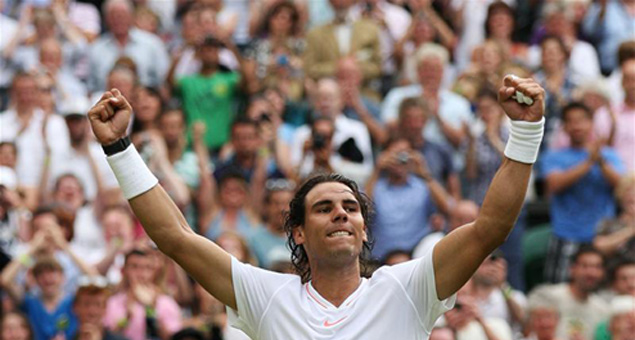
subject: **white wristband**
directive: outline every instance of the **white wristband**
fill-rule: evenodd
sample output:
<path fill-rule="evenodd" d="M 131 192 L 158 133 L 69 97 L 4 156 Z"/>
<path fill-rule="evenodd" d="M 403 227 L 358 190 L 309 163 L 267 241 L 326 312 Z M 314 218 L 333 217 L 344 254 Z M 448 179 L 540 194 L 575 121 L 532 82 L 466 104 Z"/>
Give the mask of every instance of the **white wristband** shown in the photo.
<path fill-rule="evenodd" d="M 536 162 L 544 131 L 545 118 L 543 117 L 540 121 L 536 122 L 520 121 L 511 121 L 510 135 L 509 136 L 504 153 L 507 158 L 523 163 L 532 164 Z"/>
<path fill-rule="evenodd" d="M 158 184 L 158 180 L 152 173 L 146 165 L 134 146 L 130 145 L 124 150 L 106 158 L 117 179 L 125 198 L 129 200 L 148 191 Z"/>

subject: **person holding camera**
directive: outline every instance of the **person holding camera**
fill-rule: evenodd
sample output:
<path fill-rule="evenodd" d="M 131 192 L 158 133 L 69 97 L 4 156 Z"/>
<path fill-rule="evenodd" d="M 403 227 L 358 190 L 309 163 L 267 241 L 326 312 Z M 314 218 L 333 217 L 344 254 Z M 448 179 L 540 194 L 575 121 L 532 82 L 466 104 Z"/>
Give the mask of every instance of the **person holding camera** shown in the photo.
<path fill-rule="evenodd" d="M 425 160 L 421 154 L 413 149 L 409 141 L 402 137 L 393 137 L 387 144 L 385 150 L 379 155 L 377 165 L 367 184 L 367 193 L 376 203 L 376 219 L 372 230 L 376 243 L 372 253 L 375 258 L 381 259 L 393 249 L 411 250 L 417 245 L 419 241 L 431 231 L 428 221 L 431 215 L 438 210 L 443 213 L 448 213 L 451 202 L 450 196 L 442 186 L 431 175 Z"/>

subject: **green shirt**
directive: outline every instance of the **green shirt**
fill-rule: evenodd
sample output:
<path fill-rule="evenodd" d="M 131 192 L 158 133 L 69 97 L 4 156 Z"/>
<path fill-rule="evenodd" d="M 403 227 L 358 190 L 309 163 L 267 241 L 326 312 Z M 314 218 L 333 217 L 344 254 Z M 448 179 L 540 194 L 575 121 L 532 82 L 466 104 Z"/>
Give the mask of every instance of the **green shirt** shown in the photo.
<path fill-rule="evenodd" d="M 230 128 L 235 116 L 235 100 L 237 96 L 237 90 L 240 79 L 239 73 L 233 72 L 222 72 L 218 71 L 209 76 L 206 76 L 198 74 L 184 77 L 178 82 L 178 90 L 182 101 L 183 109 L 188 121 L 188 130 L 196 121 L 203 121 L 207 127 L 205 137 L 205 142 L 208 148 L 220 148 L 229 138 L 230 132 Z"/>

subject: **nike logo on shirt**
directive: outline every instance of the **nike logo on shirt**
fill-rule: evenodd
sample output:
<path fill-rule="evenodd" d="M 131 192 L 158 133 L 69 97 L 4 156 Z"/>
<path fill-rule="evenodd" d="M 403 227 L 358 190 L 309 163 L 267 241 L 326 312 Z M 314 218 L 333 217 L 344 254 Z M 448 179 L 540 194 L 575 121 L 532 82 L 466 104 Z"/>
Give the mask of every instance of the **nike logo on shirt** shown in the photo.
<path fill-rule="evenodd" d="M 328 319 L 324 321 L 323 326 L 326 327 L 331 327 L 336 325 L 343 321 L 343 320 L 347 318 L 347 316 L 344 317 L 334 322 L 330 323 L 328 320 Z"/>

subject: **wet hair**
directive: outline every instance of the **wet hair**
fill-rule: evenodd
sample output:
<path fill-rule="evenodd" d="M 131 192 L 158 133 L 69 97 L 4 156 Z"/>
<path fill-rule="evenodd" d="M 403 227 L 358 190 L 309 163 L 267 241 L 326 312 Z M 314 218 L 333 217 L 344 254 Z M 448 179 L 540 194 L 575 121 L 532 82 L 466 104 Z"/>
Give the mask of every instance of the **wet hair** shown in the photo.
<path fill-rule="evenodd" d="M 585 114 L 585 115 L 588 119 L 592 119 L 593 117 L 593 113 L 586 105 L 581 102 L 574 101 L 569 103 L 562 108 L 561 116 L 561 120 L 564 122 L 566 121 L 566 117 L 568 113 L 574 110 L 582 110 Z"/>
<path fill-rule="evenodd" d="M 369 276 L 372 265 L 370 257 L 373 244 L 373 240 L 370 231 L 370 227 L 372 223 L 373 211 L 372 202 L 369 197 L 360 191 L 357 185 L 354 181 L 336 173 L 329 174 L 318 174 L 306 180 L 297 191 L 290 203 L 290 210 L 286 213 L 284 227 L 287 234 L 287 240 L 288 246 L 291 251 L 291 261 L 296 273 L 301 277 L 301 281 L 305 283 L 311 280 L 311 270 L 308 256 L 303 245 L 297 245 L 293 237 L 293 230 L 305 225 L 306 217 L 306 197 L 310 191 L 318 185 L 324 183 L 334 182 L 343 184 L 352 190 L 354 196 L 358 202 L 367 230 L 368 241 L 364 242 L 359 258 L 362 276 Z"/>

